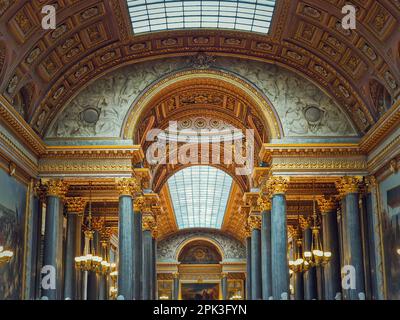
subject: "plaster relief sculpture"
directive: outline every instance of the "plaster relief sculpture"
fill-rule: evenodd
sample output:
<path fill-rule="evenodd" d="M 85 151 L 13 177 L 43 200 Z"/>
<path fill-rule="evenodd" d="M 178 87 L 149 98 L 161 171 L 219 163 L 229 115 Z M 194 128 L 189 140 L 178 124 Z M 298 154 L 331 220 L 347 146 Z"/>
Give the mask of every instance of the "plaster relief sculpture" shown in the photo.
<path fill-rule="evenodd" d="M 277 66 L 258 62 L 247 61 L 240 59 L 220 59 L 215 63 L 221 68 L 229 70 L 238 74 L 258 87 L 268 98 L 276 110 L 282 122 L 283 128 L 286 136 L 352 136 L 357 135 L 355 131 L 347 117 L 336 104 L 315 85 L 294 73 Z"/>
<path fill-rule="evenodd" d="M 91 84 L 78 94 L 70 103 L 62 113 L 60 117 L 48 135 L 51 137 L 115 137 L 119 136 L 122 124 L 128 110 L 136 98 L 153 82 L 170 72 L 179 68 L 177 59 L 166 62 L 161 61 L 130 66 L 116 71 L 103 77 Z M 81 115 L 88 109 L 97 111 L 99 118 L 95 121 L 85 121 L 86 117 Z"/>
<path fill-rule="evenodd" d="M 219 58 L 212 61 L 212 66 L 208 63 L 210 59 L 205 59 L 207 63 L 202 63 L 202 68 L 208 68 L 217 69 L 235 73 L 250 82 L 264 94 L 272 104 L 281 120 L 285 136 L 356 136 L 356 132 L 344 112 L 336 105 L 334 101 L 313 84 L 294 73 L 274 65 L 241 59 Z M 175 58 L 166 60 L 149 62 L 125 67 L 117 70 L 97 80 L 81 91 L 66 107 L 48 133 L 46 137 L 119 137 L 124 120 L 129 109 L 137 97 L 147 89 L 150 85 L 169 73 L 187 68 L 193 69 L 193 60 L 185 58 Z M 82 112 L 89 108 L 96 109 L 99 115 L 96 122 L 89 123 L 81 116 Z"/>

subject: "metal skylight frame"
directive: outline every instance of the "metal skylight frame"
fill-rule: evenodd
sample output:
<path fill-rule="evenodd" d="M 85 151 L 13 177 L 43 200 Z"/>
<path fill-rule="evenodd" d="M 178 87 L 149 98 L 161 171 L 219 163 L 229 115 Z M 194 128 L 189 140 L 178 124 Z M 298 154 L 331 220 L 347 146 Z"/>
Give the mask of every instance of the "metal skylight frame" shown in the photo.
<path fill-rule="evenodd" d="M 179 229 L 190 228 L 214 228 L 219 229 L 221 228 L 233 182 L 233 178 L 223 171 L 211 166 L 190 166 L 179 171 L 169 178 L 167 182 L 178 226 Z"/>
<path fill-rule="evenodd" d="M 224 0 L 220 1 L 212 0 L 149 0 L 127 0 L 128 8 L 133 28 L 134 34 L 155 31 L 180 29 L 191 28 L 211 28 L 232 29 L 257 32 L 262 33 L 268 33 L 277 0 L 247 0 L 243 1 L 235 0 Z"/>

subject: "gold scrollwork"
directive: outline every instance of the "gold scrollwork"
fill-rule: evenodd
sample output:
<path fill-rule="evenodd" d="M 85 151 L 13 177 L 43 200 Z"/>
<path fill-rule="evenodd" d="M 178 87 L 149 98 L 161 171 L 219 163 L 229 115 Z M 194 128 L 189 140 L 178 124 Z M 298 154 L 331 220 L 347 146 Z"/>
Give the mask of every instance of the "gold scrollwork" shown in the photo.
<path fill-rule="evenodd" d="M 261 216 L 259 215 L 250 215 L 248 218 L 248 224 L 251 230 L 258 229 L 258 230 L 261 229 Z"/>
<path fill-rule="evenodd" d="M 65 202 L 67 207 L 68 213 L 72 213 L 83 214 L 86 204 L 86 200 L 82 199 L 84 198 L 76 197 L 69 197 L 65 199 Z"/>

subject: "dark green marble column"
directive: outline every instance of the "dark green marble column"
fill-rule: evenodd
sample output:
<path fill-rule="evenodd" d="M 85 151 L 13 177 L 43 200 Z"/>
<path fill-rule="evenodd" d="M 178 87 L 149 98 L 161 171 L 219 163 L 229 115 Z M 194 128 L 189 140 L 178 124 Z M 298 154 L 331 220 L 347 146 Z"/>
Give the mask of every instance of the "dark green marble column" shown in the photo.
<path fill-rule="evenodd" d="M 142 214 L 141 210 L 144 202 L 143 196 L 139 196 L 135 198 L 133 222 L 134 227 L 133 238 L 133 273 L 134 285 L 133 296 L 136 301 L 142 299 L 143 273 L 143 245 L 142 240 L 143 236 L 142 229 Z"/>
<path fill-rule="evenodd" d="M 108 294 L 109 290 L 108 285 L 108 273 L 106 272 L 107 273 L 102 272 L 99 276 L 99 300 L 108 300 Z M 108 235 L 105 235 L 106 238 L 103 238 L 103 234 L 102 232 L 101 247 L 101 255 L 105 260 L 109 255 L 108 253 L 109 249 L 109 240 Z M 109 262 L 110 259 L 108 258 L 108 262 Z"/>
<path fill-rule="evenodd" d="M 62 247 L 62 230 L 63 210 L 61 198 L 65 193 L 66 189 L 66 185 L 60 180 L 51 180 L 45 183 L 47 190 L 47 199 L 45 230 L 42 275 L 42 285 L 41 298 L 52 300 L 62 299 L 62 276 L 63 278 L 62 261 L 63 256 Z"/>
<path fill-rule="evenodd" d="M 297 272 L 293 274 L 294 278 L 294 296 L 295 300 L 304 300 L 304 279 L 303 272 Z M 302 256 L 302 249 L 301 251 L 302 243 L 302 239 L 297 237 L 299 236 L 298 233 L 294 239 L 293 238 L 294 248 L 294 261 L 299 254 L 300 256 L 301 258 Z"/>
<path fill-rule="evenodd" d="M 100 274 L 97 272 L 93 271 L 89 271 L 88 273 L 87 288 L 87 300 L 98 300 L 99 298 L 99 288 Z M 99 256 L 100 255 L 100 235 L 98 231 L 96 230 L 97 231 L 93 231 L 93 243 L 95 250 L 95 254 Z"/>
<path fill-rule="evenodd" d="M 270 180 L 272 195 L 271 226 L 271 243 L 272 265 L 272 270 L 273 298 L 276 300 L 288 300 L 290 295 L 289 286 L 289 271 L 287 253 L 288 246 L 287 233 L 286 199 L 285 194 L 287 187 L 287 180 L 281 177 L 272 177 Z"/>
<path fill-rule="evenodd" d="M 179 298 L 179 272 L 178 274 L 177 272 L 173 274 L 173 298 L 174 300 L 178 300 Z"/>
<path fill-rule="evenodd" d="M 252 285 L 251 284 L 251 269 L 252 271 L 251 265 L 252 261 L 251 256 L 251 234 L 250 232 L 246 238 L 246 298 L 247 300 L 251 300 Z"/>
<path fill-rule="evenodd" d="M 153 253 L 152 260 L 152 292 L 151 299 L 154 300 L 156 299 L 157 295 L 156 296 L 157 286 L 157 249 L 156 230 L 153 230 L 152 247 L 152 255 Z"/>
<path fill-rule="evenodd" d="M 67 201 L 67 229 L 65 250 L 64 273 L 64 299 L 74 300 L 79 298 L 78 294 L 79 288 L 78 280 L 79 271 L 75 267 L 75 257 L 80 256 L 81 254 L 81 238 L 82 216 L 85 206 L 84 200 L 80 198 L 69 198 Z"/>
<path fill-rule="evenodd" d="M 359 197 L 358 190 L 361 179 L 360 177 L 351 177 L 347 176 L 342 178 L 338 184 L 342 194 L 344 195 L 345 200 L 344 231 L 343 229 L 345 242 L 344 245 L 348 254 L 347 261 L 349 267 L 354 269 L 355 283 L 355 287 L 342 289 L 348 294 L 344 295 L 350 300 L 365 300 L 365 291 L 363 257 L 361 231 L 360 218 Z"/>
<path fill-rule="evenodd" d="M 319 201 L 320 208 L 322 219 L 322 240 L 324 251 L 331 252 L 331 257 L 329 262 L 323 267 L 324 287 L 324 300 L 332 300 L 339 299 L 341 295 L 341 286 L 340 263 L 339 237 L 338 230 L 336 201 L 331 198 L 326 198 Z"/>
<path fill-rule="evenodd" d="M 261 219 L 260 215 L 256 214 L 252 214 L 249 218 L 249 225 L 252 230 L 251 243 L 251 292 L 252 292 L 251 296 L 252 300 L 258 300 L 262 299 L 262 285 L 261 262 Z"/>
<path fill-rule="evenodd" d="M 272 286 L 271 263 L 272 259 L 271 252 L 271 204 L 268 198 L 263 204 L 261 215 L 262 220 L 261 229 L 261 253 L 262 285 L 262 296 L 263 300 L 268 300 L 272 298 Z"/>
<path fill-rule="evenodd" d="M 118 275 L 118 297 L 127 300 L 132 300 L 134 296 L 133 294 L 134 284 L 133 272 L 134 270 L 134 236 L 135 232 L 134 225 L 134 219 L 132 198 L 131 194 L 132 190 L 132 184 L 131 179 L 120 179 L 117 186 L 120 192 L 119 203 L 119 252 Z"/>
<path fill-rule="evenodd" d="M 222 300 L 227 300 L 228 298 L 228 274 L 226 273 L 222 273 L 221 276 L 221 284 L 222 296 Z"/>
<path fill-rule="evenodd" d="M 307 300 L 317 300 L 318 298 L 317 287 L 317 281 L 316 268 L 312 266 L 309 270 L 303 273 L 304 279 L 304 299 Z M 307 226 L 303 232 L 304 249 L 304 253 L 306 251 L 311 252 L 312 234 L 311 228 Z"/>
<path fill-rule="evenodd" d="M 152 295 L 153 287 L 152 289 L 153 276 L 152 272 L 153 266 L 152 258 L 154 257 L 152 252 L 153 248 L 152 229 L 154 225 L 154 218 L 150 215 L 147 214 L 143 216 L 143 227 L 142 225 L 143 231 L 143 264 L 142 268 L 143 272 L 142 277 L 143 277 L 142 288 L 142 300 L 150 300 Z"/>

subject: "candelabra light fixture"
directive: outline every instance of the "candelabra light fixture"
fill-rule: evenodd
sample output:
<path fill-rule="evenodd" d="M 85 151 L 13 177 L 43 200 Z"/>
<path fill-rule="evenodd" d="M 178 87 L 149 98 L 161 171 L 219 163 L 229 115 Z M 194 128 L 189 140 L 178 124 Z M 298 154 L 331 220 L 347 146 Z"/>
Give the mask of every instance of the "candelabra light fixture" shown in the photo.
<path fill-rule="evenodd" d="M 94 232 L 92 229 L 92 207 L 91 186 L 91 182 L 89 182 L 90 188 L 88 215 L 88 220 L 87 230 L 84 232 L 85 236 L 85 241 L 84 252 L 82 256 L 75 257 L 75 264 L 76 268 L 83 271 L 102 272 L 103 266 L 102 267 L 103 258 L 96 254 L 94 243 Z"/>
<path fill-rule="evenodd" d="M 303 254 L 302 241 L 300 223 L 300 199 L 298 200 L 297 221 L 297 228 L 293 241 L 293 260 L 289 260 L 289 268 L 291 272 L 292 273 L 296 273 L 306 271 L 310 268 L 309 262 L 304 259 Z"/>
<path fill-rule="evenodd" d="M 0 246 L 0 265 L 4 264 L 9 262 L 13 256 L 14 255 L 12 251 L 8 250 L 4 250 L 4 247 L 2 246 Z"/>
<path fill-rule="evenodd" d="M 316 210 L 316 204 L 315 193 L 314 191 L 313 207 L 313 211 L 311 219 L 312 224 L 311 228 L 312 232 L 312 236 L 311 251 L 304 251 L 304 260 L 312 266 L 324 266 L 330 261 L 332 254 L 330 251 L 324 251 L 321 240 L 320 235 L 320 225 L 318 216 Z M 313 191 L 314 189 L 314 181 L 313 183 Z"/>
<path fill-rule="evenodd" d="M 115 263 L 112 263 L 112 267 L 113 269 L 110 273 L 111 282 L 112 282 L 111 286 L 110 287 L 109 294 L 111 299 L 116 299 L 118 291 L 117 284 L 118 273 L 117 268 Z"/>

